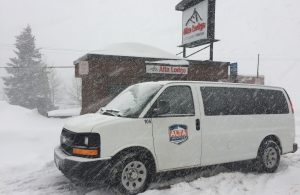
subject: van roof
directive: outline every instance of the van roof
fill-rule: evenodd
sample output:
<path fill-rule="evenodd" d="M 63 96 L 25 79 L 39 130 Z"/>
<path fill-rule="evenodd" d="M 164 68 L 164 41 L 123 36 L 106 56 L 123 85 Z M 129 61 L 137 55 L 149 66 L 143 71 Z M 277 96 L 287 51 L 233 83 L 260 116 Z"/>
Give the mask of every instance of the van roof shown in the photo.
<path fill-rule="evenodd" d="M 265 88 L 280 89 L 284 89 L 281 87 L 273 86 L 261 85 L 255 84 L 239 83 L 222 82 L 217 82 L 201 81 L 175 81 L 168 80 L 164 81 L 155 81 L 163 85 L 174 83 L 187 83 L 191 84 L 195 83 L 200 84 L 209 84 L 229 86 L 240 86 L 240 87 L 244 86 L 248 86 L 260 88 Z"/>

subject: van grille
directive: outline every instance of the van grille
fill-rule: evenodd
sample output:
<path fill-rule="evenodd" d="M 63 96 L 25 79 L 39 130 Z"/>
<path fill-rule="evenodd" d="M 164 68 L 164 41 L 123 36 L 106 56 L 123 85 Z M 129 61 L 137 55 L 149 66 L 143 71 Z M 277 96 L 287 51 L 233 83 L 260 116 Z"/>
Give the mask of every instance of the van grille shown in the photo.
<path fill-rule="evenodd" d="M 70 131 L 64 128 L 62 131 L 60 138 L 60 140 L 61 146 L 63 150 L 66 154 L 71 155 L 72 153 L 72 146 L 74 142 L 76 135 L 76 133 Z"/>

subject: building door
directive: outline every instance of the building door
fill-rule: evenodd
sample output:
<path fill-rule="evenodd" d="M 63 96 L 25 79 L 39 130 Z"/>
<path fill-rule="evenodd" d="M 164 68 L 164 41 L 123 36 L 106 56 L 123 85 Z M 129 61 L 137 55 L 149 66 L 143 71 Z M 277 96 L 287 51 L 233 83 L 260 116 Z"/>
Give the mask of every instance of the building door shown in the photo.
<path fill-rule="evenodd" d="M 195 166 L 200 164 L 201 150 L 201 136 L 199 116 L 199 109 L 195 109 L 198 105 L 196 94 L 191 86 L 184 85 L 168 86 L 160 95 L 154 104 L 152 108 L 154 110 L 161 107 L 159 104 L 167 104 L 169 109 L 162 114 L 157 113 L 152 117 L 152 121 L 154 144 L 156 156 L 158 160 L 158 164 L 159 170 L 167 170 Z"/>

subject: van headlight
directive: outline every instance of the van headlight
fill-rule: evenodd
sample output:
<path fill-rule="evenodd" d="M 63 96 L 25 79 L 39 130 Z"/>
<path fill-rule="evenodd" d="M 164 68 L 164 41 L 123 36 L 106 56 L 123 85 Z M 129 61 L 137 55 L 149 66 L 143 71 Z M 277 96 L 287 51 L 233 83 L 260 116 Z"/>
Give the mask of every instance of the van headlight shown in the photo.
<path fill-rule="evenodd" d="M 74 141 L 72 145 L 72 154 L 76 156 L 92 158 L 95 158 L 100 157 L 100 135 L 97 133 L 79 133 L 77 134 L 76 135 Z"/>

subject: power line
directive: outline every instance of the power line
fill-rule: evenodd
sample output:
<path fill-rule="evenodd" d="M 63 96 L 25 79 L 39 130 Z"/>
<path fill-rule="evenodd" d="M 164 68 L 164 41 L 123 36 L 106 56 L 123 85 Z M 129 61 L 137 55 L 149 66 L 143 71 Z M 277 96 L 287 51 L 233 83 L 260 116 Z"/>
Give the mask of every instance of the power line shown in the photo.
<path fill-rule="evenodd" d="M 39 68 L 52 69 L 59 68 L 57 69 L 70 68 L 75 68 L 75 66 L 47 66 L 45 67 L 36 67 Z M 20 69 L 31 68 L 37 68 L 35 67 L 8 67 L 0 66 L 1 69 L 12 68 Z"/>
<path fill-rule="evenodd" d="M 37 49 L 43 50 L 47 52 L 48 51 L 59 51 L 68 52 L 85 53 L 93 51 L 94 50 L 89 50 L 85 49 L 87 50 L 83 49 L 85 50 L 79 49 L 75 49 L 63 48 L 59 48 L 45 47 L 41 47 Z M 12 44 L 10 44 L 0 43 L 0 47 L 13 48 L 17 47 L 16 46 Z"/>

